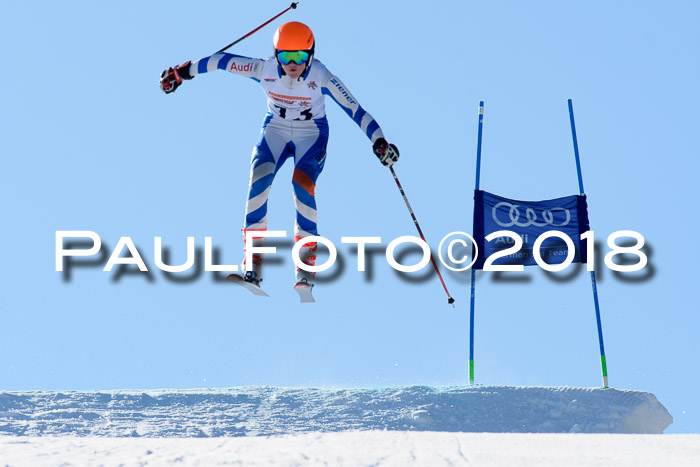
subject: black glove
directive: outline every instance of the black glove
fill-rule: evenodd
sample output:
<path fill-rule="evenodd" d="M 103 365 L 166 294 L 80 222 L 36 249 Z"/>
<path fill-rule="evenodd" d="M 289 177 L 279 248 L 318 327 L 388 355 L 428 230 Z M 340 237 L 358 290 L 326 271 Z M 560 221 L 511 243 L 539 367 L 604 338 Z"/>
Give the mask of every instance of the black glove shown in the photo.
<path fill-rule="evenodd" d="M 161 78 L 159 82 L 160 87 L 166 94 L 174 92 L 182 83 L 183 80 L 191 80 L 190 70 L 191 60 L 185 63 L 185 64 L 169 68 L 165 70 L 160 74 Z"/>
<path fill-rule="evenodd" d="M 383 165 L 387 167 L 390 167 L 399 160 L 399 153 L 398 149 L 394 144 L 390 144 L 383 138 L 378 138 L 373 145 L 373 151 Z"/>

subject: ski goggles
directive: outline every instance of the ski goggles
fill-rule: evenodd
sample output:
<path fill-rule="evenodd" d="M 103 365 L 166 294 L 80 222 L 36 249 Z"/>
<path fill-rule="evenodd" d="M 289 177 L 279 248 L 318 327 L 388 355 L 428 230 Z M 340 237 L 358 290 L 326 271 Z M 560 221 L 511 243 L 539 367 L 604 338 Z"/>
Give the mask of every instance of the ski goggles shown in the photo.
<path fill-rule="evenodd" d="M 295 51 L 277 50 L 277 57 L 281 64 L 287 65 L 292 62 L 298 65 L 301 65 L 308 62 L 310 55 L 308 51 Z"/>

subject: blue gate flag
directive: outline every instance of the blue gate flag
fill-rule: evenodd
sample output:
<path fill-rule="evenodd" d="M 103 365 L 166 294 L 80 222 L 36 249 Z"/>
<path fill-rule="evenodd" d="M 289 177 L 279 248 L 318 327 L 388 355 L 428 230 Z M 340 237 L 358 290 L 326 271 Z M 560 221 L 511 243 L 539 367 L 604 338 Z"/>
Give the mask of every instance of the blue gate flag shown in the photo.
<path fill-rule="evenodd" d="M 485 237 L 494 232 L 504 230 L 513 232 L 524 240 L 520 250 L 495 260 L 492 265 L 536 265 L 533 250 L 534 243 L 541 234 L 551 230 L 556 230 L 568 236 L 575 246 L 574 262 L 587 263 L 585 241 L 580 240 L 580 235 L 590 230 L 585 195 L 577 195 L 541 201 L 525 201 L 509 199 L 481 190 L 475 190 L 475 199 L 473 235 L 479 250 L 473 269 L 483 269 L 486 258 L 514 245 L 514 240 L 508 236 L 499 237 L 487 243 Z M 548 264 L 561 264 L 567 259 L 568 249 L 564 240 L 556 237 L 550 237 L 544 241 L 540 247 L 540 257 Z"/>

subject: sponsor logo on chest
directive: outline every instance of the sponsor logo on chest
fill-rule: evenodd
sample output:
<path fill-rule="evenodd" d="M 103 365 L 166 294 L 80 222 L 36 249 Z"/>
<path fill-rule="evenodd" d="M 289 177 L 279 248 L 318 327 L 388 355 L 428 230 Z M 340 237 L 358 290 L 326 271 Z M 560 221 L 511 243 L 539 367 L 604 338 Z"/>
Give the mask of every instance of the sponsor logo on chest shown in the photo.
<path fill-rule="evenodd" d="M 266 92 L 270 98 L 276 101 L 281 102 L 292 105 L 295 104 L 304 106 L 308 106 L 312 100 L 312 97 L 300 96 L 293 96 L 275 93 L 271 91 Z"/>

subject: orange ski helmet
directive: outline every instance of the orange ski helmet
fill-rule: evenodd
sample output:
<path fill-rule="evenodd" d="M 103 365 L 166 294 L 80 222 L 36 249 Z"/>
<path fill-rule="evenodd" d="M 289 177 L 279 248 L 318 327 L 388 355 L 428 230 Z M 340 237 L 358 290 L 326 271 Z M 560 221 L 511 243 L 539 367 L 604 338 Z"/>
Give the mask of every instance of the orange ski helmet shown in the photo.
<path fill-rule="evenodd" d="M 310 28 L 301 22 L 287 22 L 279 27 L 276 32 L 273 39 L 273 45 L 276 50 L 299 51 L 309 51 L 313 50 L 315 43 L 314 36 Z"/>
<path fill-rule="evenodd" d="M 310 28 L 301 22 L 287 22 L 279 27 L 276 32 L 273 39 L 274 55 L 280 66 L 284 63 L 289 63 L 284 56 L 290 53 L 299 57 L 300 60 L 305 60 L 306 65 L 303 73 L 301 76 L 305 79 L 309 72 L 313 59 L 315 48 L 315 41 L 314 36 Z M 279 71 L 284 75 L 284 70 Z M 293 52 L 307 52 L 305 53 L 295 53 Z M 300 61 L 295 63 L 303 63 Z"/>

